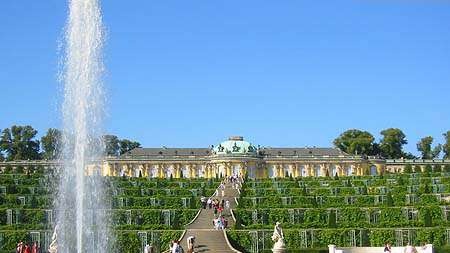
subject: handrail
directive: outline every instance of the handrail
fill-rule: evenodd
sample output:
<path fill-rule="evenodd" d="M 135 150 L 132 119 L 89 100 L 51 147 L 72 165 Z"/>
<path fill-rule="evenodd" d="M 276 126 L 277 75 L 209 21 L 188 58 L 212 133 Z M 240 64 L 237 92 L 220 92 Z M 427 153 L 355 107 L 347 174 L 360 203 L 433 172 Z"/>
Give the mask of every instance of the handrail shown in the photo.
<path fill-rule="evenodd" d="M 227 230 L 223 230 L 224 236 L 225 239 L 228 246 L 233 252 L 238 253 L 243 253 L 239 251 L 234 248 L 229 241 L 226 231 Z"/>

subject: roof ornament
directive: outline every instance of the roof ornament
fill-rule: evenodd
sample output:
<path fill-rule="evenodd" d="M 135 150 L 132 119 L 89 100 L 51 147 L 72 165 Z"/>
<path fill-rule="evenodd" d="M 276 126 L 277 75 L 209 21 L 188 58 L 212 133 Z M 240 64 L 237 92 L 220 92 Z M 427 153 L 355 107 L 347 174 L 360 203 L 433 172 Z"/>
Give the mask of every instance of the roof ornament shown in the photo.
<path fill-rule="evenodd" d="M 236 143 L 235 141 L 233 148 L 232 146 L 233 150 L 232 152 L 239 152 L 240 148 L 241 147 L 238 147 Z"/>

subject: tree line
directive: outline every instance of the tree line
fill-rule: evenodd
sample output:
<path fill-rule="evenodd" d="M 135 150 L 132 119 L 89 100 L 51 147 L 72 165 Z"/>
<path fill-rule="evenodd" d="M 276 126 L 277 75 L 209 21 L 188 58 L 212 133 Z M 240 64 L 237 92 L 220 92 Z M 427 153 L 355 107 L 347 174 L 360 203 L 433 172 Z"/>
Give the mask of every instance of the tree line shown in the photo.
<path fill-rule="evenodd" d="M 0 130 L 0 161 L 25 160 L 38 160 L 45 159 L 50 160 L 57 159 L 60 155 L 62 148 L 61 142 L 63 134 L 60 130 L 53 128 L 49 128 L 45 134 L 39 140 L 37 137 L 38 131 L 31 126 L 27 125 L 23 126 L 18 125 L 14 125 L 10 127 Z M 104 154 L 116 156 L 123 154 L 133 149 L 141 146 L 142 145 L 138 142 L 126 139 L 121 139 L 114 135 L 105 135 L 101 137 L 104 147 Z"/>
<path fill-rule="evenodd" d="M 417 149 L 420 154 L 419 158 L 410 153 L 404 151 L 403 146 L 408 143 L 406 136 L 403 131 L 397 128 L 388 128 L 380 132 L 382 137 L 380 141 L 376 142 L 374 136 L 369 132 L 357 129 L 351 129 L 344 132 L 335 139 L 332 143 L 340 150 L 349 154 L 368 156 L 379 156 L 384 158 L 393 159 L 405 158 L 410 159 L 420 158 L 425 159 L 431 159 L 439 157 L 442 153 L 443 158 L 450 159 L 450 130 L 444 133 L 444 144 L 433 144 L 434 138 L 431 136 L 427 136 L 420 139 L 417 144 Z M 62 133 L 60 130 L 53 128 L 48 129 L 44 136 L 39 139 L 37 137 L 38 131 L 29 125 L 23 126 L 14 125 L 0 131 L 0 161 L 23 160 L 57 159 L 61 151 L 61 143 Z M 103 135 L 101 141 L 103 142 L 105 155 L 109 155 L 116 156 L 121 155 L 142 145 L 138 142 L 126 139 L 121 139 L 115 135 Z"/>
<path fill-rule="evenodd" d="M 433 145 L 434 138 L 431 136 L 427 136 L 422 138 L 418 141 L 416 147 L 421 156 L 417 157 L 409 152 L 405 152 L 403 148 L 408 142 L 403 131 L 397 128 L 388 128 L 380 132 L 381 136 L 382 136 L 380 141 L 376 143 L 374 136 L 369 132 L 357 129 L 351 129 L 344 132 L 332 142 L 340 150 L 349 154 L 371 156 L 379 156 L 384 158 L 393 159 L 405 158 L 408 159 L 415 159 L 419 158 L 424 159 L 431 159 L 438 158 L 442 154 L 443 158 L 448 159 L 450 158 L 450 130 L 444 133 L 443 134 L 445 143 Z"/>

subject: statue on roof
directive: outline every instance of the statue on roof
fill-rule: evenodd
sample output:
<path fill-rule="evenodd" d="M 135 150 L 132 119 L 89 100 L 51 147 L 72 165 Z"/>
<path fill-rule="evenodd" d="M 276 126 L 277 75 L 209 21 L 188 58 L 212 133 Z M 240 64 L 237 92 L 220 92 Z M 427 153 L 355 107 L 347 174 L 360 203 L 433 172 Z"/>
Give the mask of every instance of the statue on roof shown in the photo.
<path fill-rule="evenodd" d="M 223 152 L 224 151 L 224 147 L 220 144 L 219 143 L 218 150 L 219 152 Z"/>
<path fill-rule="evenodd" d="M 232 152 L 239 152 L 240 148 L 239 145 L 238 147 L 235 141 L 233 148 L 232 146 L 233 149 Z"/>

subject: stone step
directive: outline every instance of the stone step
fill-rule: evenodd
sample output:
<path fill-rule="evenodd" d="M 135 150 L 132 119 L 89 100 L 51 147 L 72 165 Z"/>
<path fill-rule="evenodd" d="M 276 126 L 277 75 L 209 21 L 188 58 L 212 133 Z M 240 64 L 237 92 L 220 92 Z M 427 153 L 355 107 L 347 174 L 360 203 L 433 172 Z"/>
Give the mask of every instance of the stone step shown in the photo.
<path fill-rule="evenodd" d="M 186 239 L 190 236 L 195 236 L 195 252 L 207 252 L 214 253 L 212 252 L 225 253 L 235 253 L 228 245 L 222 230 L 214 230 L 212 221 L 214 217 L 213 209 L 207 209 L 202 209 L 195 221 L 186 228 L 186 232 L 182 239 L 181 244 L 186 253 L 187 249 L 187 244 Z M 222 192 L 219 189 L 219 196 L 213 198 L 229 200 L 231 209 L 235 207 L 236 205 L 234 198 L 238 196 L 238 191 L 232 188 L 231 184 L 227 184 L 224 191 L 225 196 L 221 196 Z M 231 216 L 231 211 L 225 210 L 223 215 L 227 218 L 229 226 L 233 226 L 234 222 Z"/>
<path fill-rule="evenodd" d="M 228 252 L 232 253 L 235 252 L 231 250 L 227 244 L 224 236 L 223 231 L 207 230 L 187 230 L 181 244 L 184 250 L 187 251 L 187 244 L 186 240 L 190 235 L 195 237 L 195 245 L 194 252 Z"/>

